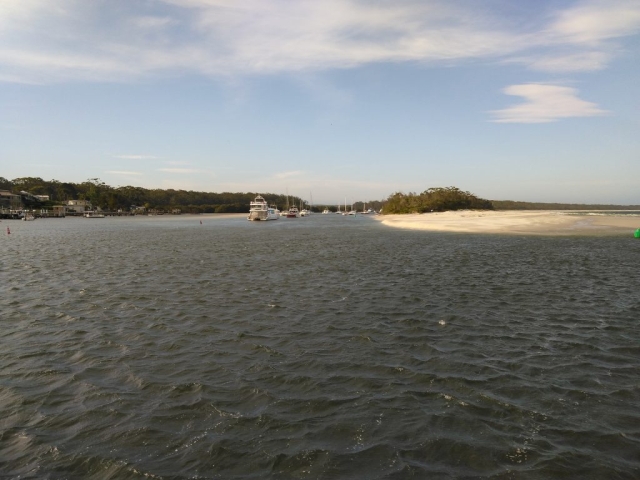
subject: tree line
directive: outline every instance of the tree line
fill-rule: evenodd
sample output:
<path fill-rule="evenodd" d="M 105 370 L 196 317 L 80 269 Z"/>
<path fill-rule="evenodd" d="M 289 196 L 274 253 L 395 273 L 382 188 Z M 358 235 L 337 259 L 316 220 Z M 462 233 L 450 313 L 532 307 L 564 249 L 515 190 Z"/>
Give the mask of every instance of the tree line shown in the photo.
<path fill-rule="evenodd" d="M 51 200 L 42 203 L 44 207 L 65 203 L 69 200 L 88 200 L 95 207 L 110 211 L 128 211 L 133 207 L 143 207 L 149 210 L 153 209 L 164 210 L 178 209 L 186 213 L 244 213 L 248 211 L 249 203 L 259 194 L 254 192 L 239 193 L 225 192 L 219 193 L 166 189 L 149 189 L 131 186 L 111 187 L 96 177 L 81 183 L 63 182 L 56 180 L 44 180 L 38 177 L 24 177 L 11 180 L 0 177 L 0 189 L 8 190 L 14 193 L 25 191 L 35 195 L 48 195 Z M 272 193 L 260 193 L 269 204 L 276 205 L 282 209 L 289 205 L 302 205 L 302 198 Z"/>
<path fill-rule="evenodd" d="M 185 213 L 244 213 L 248 211 L 249 203 L 259 194 L 254 192 L 240 193 L 225 192 L 219 193 L 166 189 L 149 189 L 131 186 L 111 187 L 95 177 L 80 183 L 64 182 L 56 180 L 44 180 L 39 177 L 23 177 L 10 180 L 0 176 L 0 190 L 8 190 L 18 194 L 21 190 L 36 195 L 49 195 L 50 201 L 33 206 L 26 197 L 22 199 L 32 207 L 51 207 L 56 204 L 65 203 L 69 200 L 88 200 L 95 207 L 110 211 L 128 211 L 133 207 L 143 207 L 149 210 L 168 210 L 179 209 Z M 300 197 L 271 193 L 260 193 L 270 205 L 276 205 L 281 211 L 291 206 L 310 208 Z M 373 200 L 368 202 L 360 201 L 348 206 L 360 211 L 370 207 L 379 212 L 385 200 Z M 321 212 L 326 208 L 333 212 L 337 211 L 337 205 L 326 205 L 321 204 L 311 206 L 312 211 Z M 346 207 L 340 204 L 342 210 Z"/>
<path fill-rule="evenodd" d="M 23 177 L 10 180 L 0 176 L 0 190 L 8 190 L 17 194 L 23 191 L 36 195 L 48 195 L 50 200 L 39 205 L 33 205 L 47 208 L 71 200 L 89 200 L 93 206 L 110 211 L 129 211 L 133 206 L 161 210 L 179 209 L 185 213 L 246 213 L 249 205 L 258 193 L 252 192 L 240 193 L 224 192 L 220 193 L 165 189 L 149 189 L 131 186 L 111 187 L 96 177 L 81 183 L 63 182 L 56 180 L 44 180 L 39 177 Z M 488 200 L 480 198 L 467 191 L 452 186 L 446 187 L 429 188 L 420 194 L 395 192 L 386 199 L 366 202 L 359 201 L 349 206 L 358 211 L 369 208 L 388 214 L 437 212 L 466 209 L 494 210 L 640 210 L 640 205 L 598 205 L 528 202 L 505 200 Z M 275 205 L 282 210 L 293 205 L 299 206 L 303 204 L 301 197 L 270 193 L 260 193 L 270 205 Z M 337 211 L 337 205 L 314 205 L 311 210 L 319 212 L 326 208 L 332 211 Z"/>

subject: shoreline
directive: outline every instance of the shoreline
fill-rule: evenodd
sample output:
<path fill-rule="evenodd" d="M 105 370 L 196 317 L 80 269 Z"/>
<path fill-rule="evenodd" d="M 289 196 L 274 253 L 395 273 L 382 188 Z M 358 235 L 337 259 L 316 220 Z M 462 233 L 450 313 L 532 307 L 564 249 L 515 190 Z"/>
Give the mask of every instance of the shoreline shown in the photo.
<path fill-rule="evenodd" d="M 615 215 L 591 211 L 537 210 L 533 211 L 507 210 L 497 211 L 462 210 L 419 214 L 404 214 L 382 215 L 373 218 L 389 227 L 416 230 L 459 233 L 469 233 L 517 235 L 564 236 L 581 235 L 596 236 L 629 235 L 633 238 L 634 231 L 640 227 L 640 211 L 635 214 Z"/>

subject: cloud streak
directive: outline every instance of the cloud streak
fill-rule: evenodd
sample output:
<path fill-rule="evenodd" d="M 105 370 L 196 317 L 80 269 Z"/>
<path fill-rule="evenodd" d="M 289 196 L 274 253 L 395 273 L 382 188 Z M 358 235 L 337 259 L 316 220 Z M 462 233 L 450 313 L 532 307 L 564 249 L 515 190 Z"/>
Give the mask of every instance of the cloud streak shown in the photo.
<path fill-rule="evenodd" d="M 575 6 L 559 12 L 549 27 L 549 31 L 551 35 L 577 45 L 596 45 L 607 40 L 637 34 L 640 23 L 640 4 L 635 0 L 618 0 L 614 1 L 604 0 L 576 2 Z"/>
<path fill-rule="evenodd" d="M 601 70 L 607 67 L 614 55 L 613 53 L 606 53 L 602 51 L 585 51 L 576 53 L 531 55 L 527 57 L 515 57 L 506 61 L 506 63 L 517 63 L 522 64 L 533 70 L 552 73 L 588 72 Z"/>
<path fill-rule="evenodd" d="M 130 171 L 111 170 L 104 173 L 106 173 L 118 175 L 131 176 L 137 176 L 142 175 L 142 172 Z"/>
<path fill-rule="evenodd" d="M 354 67 L 379 62 L 459 63 L 474 60 L 516 60 L 533 69 L 549 71 L 586 71 L 604 68 L 618 50 L 616 40 L 640 32 L 640 3 L 634 0 L 578 1 L 569 9 L 541 12 L 535 28 L 522 31 L 489 8 L 477 6 L 474 2 L 434 0 L 427 3 L 403 0 L 370 3 L 357 0 L 297 1 L 227 0 L 155 0 L 156 12 L 138 2 L 123 2 L 118 9 L 110 9 L 107 3 L 73 0 L 4 0 L 0 7 L 0 80 L 39 83 L 69 81 L 127 81 L 150 75 L 169 73 L 196 73 L 216 77 L 241 74 L 264 74 Z M 564 50 L 559 56 L 553 52 Z"/>
<path fill-rule="evenodd" d="M 183 168 L 161 168 L 157 170 L 159 171 L 169 173 L 184 174 L 197 173 L 201 171 L 197 169 Z"/>
<path fill-rule="evenodd" d="M 130 154 L 126 154 L 124 155 L 115 155 L 114 158 L 130 160 L 146 160 L 157 159 L 158 157 L 152 155 Z"/>
<path fill-rule="evenodd" d="M 554 122 L 564 118 L 579 117 L 589 117 L 603 115 L 609 113 L 604 110 L 599 109 L 596 104 L 578 98 L 576 90 L 569 87 L 540 84 L 523 84 L 519 85 L 512 85 L 504 89 L 504 93 L 508 95 L 523 97 L 525 102 L 500 110 L 492 111 L 495 123 L 543 123 Z"/>

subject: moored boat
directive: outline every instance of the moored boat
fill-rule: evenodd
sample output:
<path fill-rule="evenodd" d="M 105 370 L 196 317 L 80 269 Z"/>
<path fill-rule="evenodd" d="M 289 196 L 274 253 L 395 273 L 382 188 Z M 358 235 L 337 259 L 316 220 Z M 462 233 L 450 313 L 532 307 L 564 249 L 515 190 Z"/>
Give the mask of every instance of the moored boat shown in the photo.
<path fill-rule="evenodd" d="M 250 221 L 256 221 L 277 220 L 279 217 L 275 207 L 269 207 L 267 201 L 259 194 L 250 204 L 250 210 L 249 214 L 247 218 Z"/>
<path fill-rule="evenodd" d="M 290 208 L 289 209 L 286 215 L 286 218 L 296 218 L 300 217 L 300 213 L 297 207 L 294 206 Z"/>
<path fill-rule="evenodd" d="M 88 211 L 84 213 L 84 217 L 87 218 L 105 218 L 105 215 L 94 211 Z"/>

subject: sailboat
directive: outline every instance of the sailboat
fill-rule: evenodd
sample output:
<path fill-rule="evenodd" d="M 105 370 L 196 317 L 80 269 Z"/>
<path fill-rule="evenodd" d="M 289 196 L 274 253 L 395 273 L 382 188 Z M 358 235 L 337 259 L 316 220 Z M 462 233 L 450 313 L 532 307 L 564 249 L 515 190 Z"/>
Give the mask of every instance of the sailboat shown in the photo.
<path fill-rule="evenodd" d="M 374 210 L 371 208 L 367 209 L 366 206 L 366 202 L 363 207 L 362 215 L 363 214 L 370 214 L 374 213 Z"/>
<path fill-rule="evenodd" d="M 298 208 L 294 205 L 290 207 L 289 208 L 289 203 L 288 188 L 287 191 L 287 202 L 284 213 L 281 213 L 281 216 L 285 215 L 285 218 L 297 218 L 300 216 Z"/>
<path fill-rule="evenodd" d="M 310 197 L 311 199 L 309 205 L 308 203 L 308 208 L 303 208 L 304 206 L 304 202 L 301 202 L 301 205 L 300 216 L 310 216 L 312 212 L 311 210 L 312 202 L 312 196 L 310 193 Z"/>

